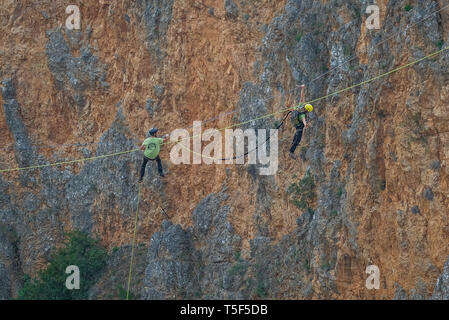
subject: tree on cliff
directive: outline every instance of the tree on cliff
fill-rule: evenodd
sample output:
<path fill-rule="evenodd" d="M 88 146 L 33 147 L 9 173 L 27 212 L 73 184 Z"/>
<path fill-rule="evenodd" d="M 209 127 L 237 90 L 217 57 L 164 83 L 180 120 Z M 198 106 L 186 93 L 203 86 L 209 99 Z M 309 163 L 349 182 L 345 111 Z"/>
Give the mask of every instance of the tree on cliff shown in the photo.
<path fill-rule="evenodd" d="M 96 281 L 100 273 L 106 265 L 107 255 L 106 250 L 100 247 L 97 240 L 91 238 L 85 233 L 76 231 L 68 234 L 68 240 L 65 246 L 52 255 L 49 264 L 46 269 L 40 271 L 37 279 L 32 279 L 28 276 L 25 277 L 25 282 L 24 286 L 19 292 L 18 299 L 29 300 L 70 300 L 87 299 L 88 295 L 88 290 Z M 66 268 L 73 265 L 78 267 L 80 272 L 80 286 L 79 290 L 69 290 L 66 286 L 66 280 L 69 274 L 66 274 Z"/>

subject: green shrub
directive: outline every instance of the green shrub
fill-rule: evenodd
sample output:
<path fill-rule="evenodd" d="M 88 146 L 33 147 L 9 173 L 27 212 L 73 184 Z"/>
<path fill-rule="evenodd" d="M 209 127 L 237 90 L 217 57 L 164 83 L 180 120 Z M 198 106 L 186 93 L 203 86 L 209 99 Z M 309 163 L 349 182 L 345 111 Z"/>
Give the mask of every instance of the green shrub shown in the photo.
<path fill-rule="evenodd" d="M 310 263 L 308 259 L 305 259 L 303 266 L 307 273 L 310 273 L 311 269 Z"/>
<path fill-rule="evenodd" d="M 407 11 L 408 12 L 412 10 L 413 8 L 413 6 L 409 4 L 408 4 L 404 7 L 405 11 Z"/>
<path fill-rule="evenodd" d="M 230 268 L 229 275 L 232 277 L 238 274 L 240 274 L 245 271 L 247 267 L 245 263 L 239 262 L 235 264 Z"/>
<path fill-rule="evenodd" d="M 316 186 L 313 178 L 310 174 L 306 174 L 304 178 L 297 183 L 294 183 L 290 185 L 287 191 L 292 195 L 292 203 L 298 208 L 303 210 L 307 210 L 310 206 L 310 204 L 316 196 L 315 189 Z"/>
<path fill-rule="evenodd" d="M 241 253 L 242 252 L 239 251 L 235 252 L 234 257 L 235 260 L 237 261 L 241 261 Z"/>
<path fill-rule="evenodd" d="M 121 286 L 118 286 L 117 288 L 118 292 L 118 296 L 120 300 L 127 300 L 127 290 Z M 131 292 L 129 294 L 128 300 L 137 300 L 136 296 Z"/>
<path fill-rule="evenodd" d="M 338 191 L 337 192 L 337 197 L 340 198 L 341 198 L 344 192 L 344 191 L 343 187 L 339 187 Z"/>
<path fill-rule="evenodd" d="M 89 189 L 88 192 L 92 193 L 96 193 L 98 192 L 98 188 L 97 187 L 94 183 L 90 183 L 89 185 Z"/>
<path fill-rule="evenodd" d="M 387 190 L 386 189 L 386 180 L 384 179 L 379 182 L 380 186 L 380 190 L 383 191 Z"/>
<path fill-rule="evenodd" d="M 92 239 L 85 233 L 76 231 L 68 234 L 68 239 L 65 246 L 52 255 L 46 269 L 40 271 L 36 279 L 32 279 L 28 276 L 25 277 L 24 286 L 19 292 L 18 299 L 23 300 L 84 300 L 88 298 L 88 289 L 96 283 L 100 273 L 106 265 L 107 255 L 106 250 L 100 247 L 97 240 Z M 65 284 L 66 280 L 69 275 L 65 273 L 66 269 L 69 265 L 74 265 L 78 267 L 80 271 L 80 290 L 68 290 Z"/>
<path fill-rule="evenodd" d="M 250 277 L 246 279 L 246 285 L 248 288 L 252 288 L 255 284 L 255 280 L 251 277 Z"/>
<path fill-rule="evenodd" d="M 324 271 L 329 271 L 331 267 L 329 263 L 327 262 L 325 262 L 321 265 L 323 266 L 321 266 Z"/>
<path fill-rule="evenodd" d="M 259 281 L 256 289 L 257 295 L 261 298 L 265 298 L 267 295 L 267 290 L 266 292 L 267 287 L 265 283 L 263 281 Z"/>
<path fill-rule="evenodd" d="M 196 298 L 200 298 L 202 294 L 201 293 L 201 292 L 197 290 L 198 291 L 195 291 L 194 295 Z"/>
<path fill-rule="evenodd" d="M 439 48 L 440 51 L 442 49 L 444 45 L 444 41 L 443 40 L 439 40 L 437 43 L 437 47 Z"/>

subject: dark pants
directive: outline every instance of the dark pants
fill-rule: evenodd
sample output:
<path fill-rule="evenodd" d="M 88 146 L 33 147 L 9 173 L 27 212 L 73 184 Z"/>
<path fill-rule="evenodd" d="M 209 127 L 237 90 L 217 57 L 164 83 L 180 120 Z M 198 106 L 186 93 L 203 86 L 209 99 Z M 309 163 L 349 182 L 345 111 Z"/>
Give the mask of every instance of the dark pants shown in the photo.
<path fill-rule="evenodd" d="M 301 141 L 303 133 L 303 128 L 297 128 L 290 151 L 292 153 L 294 153 L 297 147 Z"/>
<path fill-rule="evenodd" d="M 159 156 L 155 157 L 157 158 L 153 160 L 154 159 L 150 159 L 144 156 L 143 162 L 141 168 L 140 176 L 140 180 L 142 180 L 145 174 L 146 164 L 147 166 L 148 161 L 153 161 L 155 160 L 157 162 L 158 170 L 160 176 L 163 176 L 163 170 L 161 160 Z"/>

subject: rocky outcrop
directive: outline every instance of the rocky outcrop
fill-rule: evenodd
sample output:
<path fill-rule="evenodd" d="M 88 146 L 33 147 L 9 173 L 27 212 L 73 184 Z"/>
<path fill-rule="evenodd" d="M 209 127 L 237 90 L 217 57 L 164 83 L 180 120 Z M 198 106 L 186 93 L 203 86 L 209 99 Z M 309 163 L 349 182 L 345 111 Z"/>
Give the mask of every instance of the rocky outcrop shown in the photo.
<path fill-rule="evenodd" d="M 20 105 L 17 100 L 16 89 L 14 82 L 14 79 L 5 79 L 2 83 L 3 111 L 4 111 L 6 123 L 13 136 L 15 144 L 14 147 L 17 163 L 22 167 L 30 166 L 32 164 L 37 160 L 36 151 L 30 139 L 26 128 L 22 121 Z"/>
<path fill-rule="evenodd" d="M 148 265 L 146 270 L 142 292 L 142 299 L 167 299 L 205 297 L 212 299 L 237 299 L 235 284 L 229 276 L 234 255 L 240 245 L 240 237 L 235 234 L 231 225 L 227 219 L 230 207 L 222 206 L 222 202 L 228 197 L 225 193 L 210 195 L 200 202 L 193 213 L 193 227 L 183 231 L 181 226 L 175 225 L 168 221 L 163 222 L 161 231 L 154 234 L 151 240 L 148 256 Z"/>
<path fill-rule="evenodd" d="M 146 39 L 149 50 L 153 52 L 161 63 L 166 54 L 165 48 L 167 39 L 166 38 L 169 26 L 171 22 L 174 0 L 161 1 L 157 0 L 146 0 L 138 3 L 137 5 L 143 14 L 139 12 L 138 15 L 139 19 L 142 19 L 146 27 Z"/>
<path fill-rule="evenodd" d="M 448 54 L 444 53 L 369 83 L 312 103 L 316 107 L 297 152 L 301 160 L 293 161 L 287 156 L 292 134 L 288 119 L 279 132 L 279 169 L 276 176 L 259 176 L 257 165 L 172 165 L 169 160 L 170 146 L 164 146 L 161 156 L 168 178 L 160 179 L 152 162 L 141 187 L 137 233 L 137 248 L 131 293 L 144 299 L 262 299 L 446 299 L 449 226 L 447 217 L 449 174 L 447 163 L 449 87 Z M 0 136 L 7 151 L 0 155 L 0 168 L 24 167 L 98 156 L 136 149 L 149 127 L 157 126 L 165 134 L 176 128 L 190 128 L 194 120 L 208 119 L 203 128 L 225 128 L 244 121 L 242 128 L 275 128 L 285 114 L 278 112 L 296 104 L 300 96 L 299 84 L 307 83 L 306 100 L 316 99 L 371 78 L 446 47 L 448 40 L 448 14 L 437 0 L 420 1 L 404 8 L 402 1 L 377 1 L 381 14 L 381 30 L 368 30 L 365 26 L 367 1 L 206 1 L 100 1 L 82 5 L 82 30 L 69 31 L 63 27 L 65 6 L 58 2 L 42 1 L 31 6 L 22 1 L 6 1 L 0 5 L 1 82 Z M 120 298 L 127 283 L 138 191 L 137 178 L 142 154 L 134 152 L 121 155 L 32 170 L 0 174 L 0 223 L 8 232 L 0 233 L 0 298 L 12 298 L 17 292 L 22 274 L 35 274 L 45 266 L 67 231 L 79 229 L 99 238 L 111 253 L 106 272 L 90 292 L 90 299 Z M 365 286 L 367 265 L 380 267 L 380 290 L 368 290 Z"/>
<path fill-rule="evenodd" d="M 124 245 L 119 247 L 113 247 L 109 253 L 106 267 L 97 283 L 88 291 L 88 300 L 111 300 L 116 299 L 125 300 L 127 292 L 130 269 L 132 245 Z M 131 270 L 131 278 L 128 299 L 132 300 L 141 298 L 140 293 L 147 264 L 147 258 L 148 246 L 144 243 L 135 243 L 133 263 Z"/>
<path fill-rule="evenodd" d="M 325 240 L 327 235 L 336 233 L 342 225 L 342 219 L 335 219 L 330 220 L 320 216 L 320 209 L 317 214 L 306 213 L 297 220 L 297 229 L 292 233 L 287 235 L 278 243 L 273 242 L 270 238 L 259 236 L 251 240 L 250 250 L 246 251 L 242 248 L 241 239 L 235 232 L 227 218 L 230 208 L 224 203 L 228 198 L 227 193 L 209 194 L 193 211 L 193 227 L 184 230 L 178 225 L 165 221 L 160 232 L 156 233 L 151 239 L 142 295 L 143 299 L 192 299 L 196 298 L 219 299 L 243 299 L 289 297 L 312 298 L 316 293 L 321 298 L 330 298 L 337 294 L 336 279 L 332 272 L 338 263 L 336 243 L 330 243 Z"/>
<path fill-rule="evenodd" d="M 21 274 L 19 258 L 17 248 L 17 236 L 12 228 L 7 225 L 0 222 L 0 300 L 8 300 L 14 298 L 22 284 L 22 274 Z"/>
<path fill-rule="evenodd" d="M 90 34 L 89 30 L 86 39 L 82 40 L 83 35 L 79 30 L 67 31 L 68 43 L 65 39 L 62 29 L 55 29 L 47 32 L 48 41 L 46 45 L 46 52 L 48 59 L 48 65 L 55 78 L 54 82 L 58 90 L 64 90 L 70 95 L 77 106 L 82 108 L 86 104 L 84 93 L 87 89 L 100 87 L 106 89 L 110 86 L 106 81 L 106 68 L 100 63 L 98 58 L 92 53 L 92 49 L 88 43 Z M 72 50 L 79 50 L 81 56 L 77 57 L 73 56 Z"/>
<path fill-rule="evenodd" d="M 238 13 L 238 8 L 234 1 L 232 0 L 225 0 L 225 5 L 224 3 L 226 13 L 226 17 L 233 19 L 235 19 L 238 17 L 239 11 Z"/>
<path fill-rule="evenodd" d="M 449 258 L 445 263 L 443 272 L 437 280 L 432 297 L 432 299 L 439 300 L 449 300 Z"/>

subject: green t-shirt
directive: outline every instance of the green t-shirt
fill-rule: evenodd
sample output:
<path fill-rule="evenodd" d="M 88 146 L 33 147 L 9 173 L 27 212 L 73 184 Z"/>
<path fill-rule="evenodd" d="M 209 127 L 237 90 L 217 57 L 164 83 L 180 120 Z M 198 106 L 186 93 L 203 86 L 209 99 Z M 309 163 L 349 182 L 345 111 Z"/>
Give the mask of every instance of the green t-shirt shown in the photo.
<path fill-rule="evenodd" d="M 299 114 L 298 119 L 301 123 L 302 121 L 302 120 L 306 118 L 305 110 L 304 106 L 305 108 L 305 103 L 300 103 L 298 106 L 298 110 Z"/>
<path fill-rule="evenodd" d="M 151 137 L 146 139 L 143 143 L 143 144 L 146 148 L 144 152 L 144 155 L 148 158 L 152 160 L 154 160 L 158 155 L 160 151 L 160 147 L 164 140 L 160 138 Z"/>
<path fill-rule="evenodd" d="M 306 117 L 306 112 L 304 108 L 305 104 L 304 103 L 300 103 L 298 106 L 298 107 L 292 115 L 295 118 L 292 118 L 293 124 L 295 127 L 300 128 L 304 126 L 303 121 Z"/>

